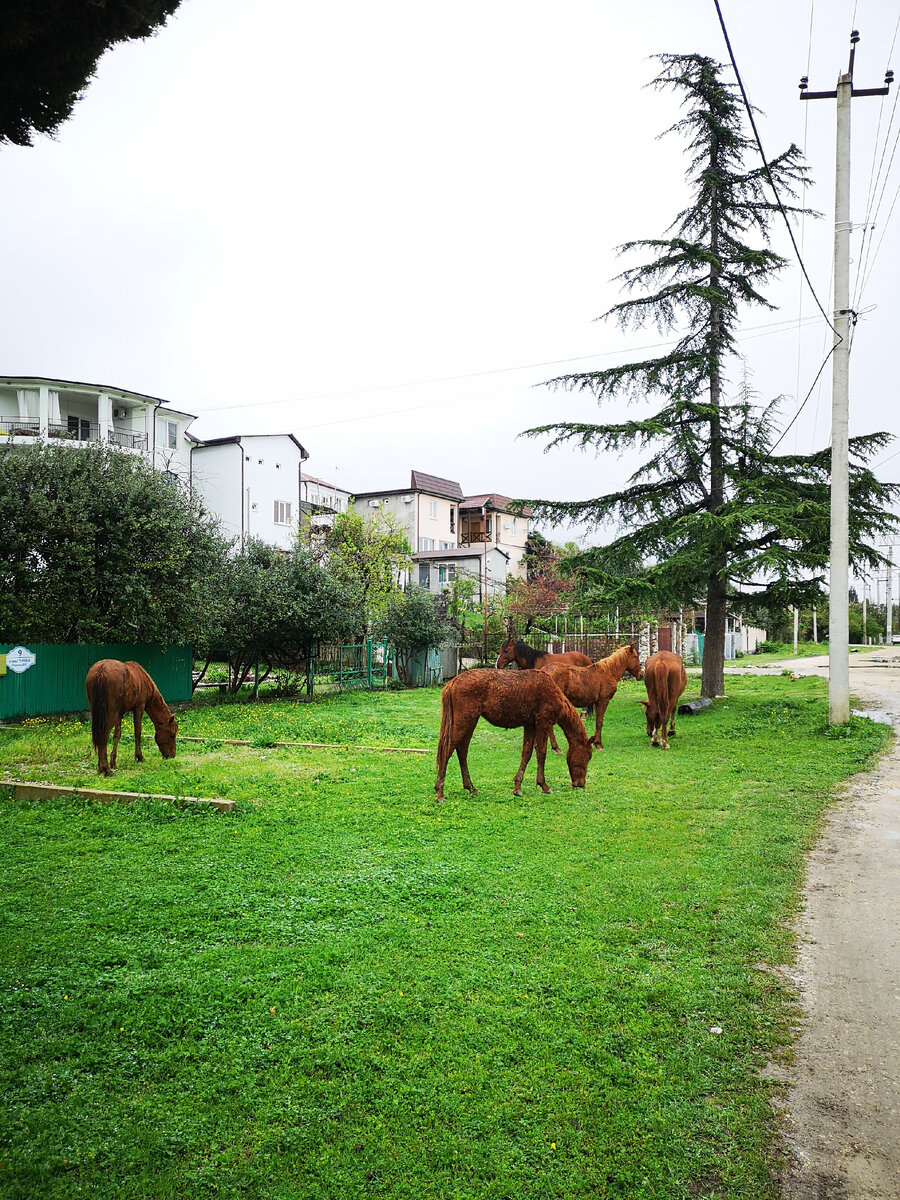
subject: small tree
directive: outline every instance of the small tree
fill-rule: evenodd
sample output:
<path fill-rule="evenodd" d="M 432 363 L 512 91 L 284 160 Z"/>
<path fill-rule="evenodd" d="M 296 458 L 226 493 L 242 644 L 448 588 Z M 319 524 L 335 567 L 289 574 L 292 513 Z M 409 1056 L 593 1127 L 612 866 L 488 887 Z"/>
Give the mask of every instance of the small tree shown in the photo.
<path fill-rule="evenodd" d="M 440 646 L 448 632 L 448 623 L 443 607 L 436 604 L 435 598 L 421 588 L 411 587 L 404 592 L 398 592 L 388 598 L 383 612 L 377 624 L 377 636 L 385 638 L 395 646 L 397 671 L 403 683 L 409 687 L 411 681 L 410 670 L 413 658 Z"/>
<path fill-rule="evenodd" d="M 394 515 L 380 510 L 369 516 L 364 516 L 351 507 L 344 512 L 336 515 L 332 526 L 319 541 L 321 559 L 328 564 L 328 571 L 359 598 L 362 618 L 358 634 L 363 638 L 382 615 L 390 598 L 400 590 L 402 576 L 411 565 L 411 550 L 405 533 Z"/>
<path fill-rule="evenodd" d="M 359 597 L 305 551 L 299 549 L 287 555 L 256 539 L 249 539 L 241 550 L 224 564 L 201 651 L 208 661 L 228 662 L 231 691 L 235 692 L 261 668 L 261 680 L 278 668 L 291 673 L 307 660 L 317 640 L 338 640 L 351 635 L 361 619 Z"/>
<path fill-rule="evenodd" d="M 509 579 L 507 585 L 507 598 L 508 612 L 511 625 L 522 624 L 527 628 L 541 621 L 566 612 L 570 609 L 576 592 L 576 582 L 573 574 L 564 572 L 562 552 L 549 543 L 533 550 L 529 558 L 526 579 L 515 577 Z"/>
<path fill-rule="evenodd" d="M 0 448 L 0 640 L 75 643 L 114 641 L 169 643 L 195 640 L 210 604 L 208 588 L 224 560 L 227 543 L 219 536 L 217 522 L 180 486 L 141 459 L 109 447 L 35 444 Z"/>

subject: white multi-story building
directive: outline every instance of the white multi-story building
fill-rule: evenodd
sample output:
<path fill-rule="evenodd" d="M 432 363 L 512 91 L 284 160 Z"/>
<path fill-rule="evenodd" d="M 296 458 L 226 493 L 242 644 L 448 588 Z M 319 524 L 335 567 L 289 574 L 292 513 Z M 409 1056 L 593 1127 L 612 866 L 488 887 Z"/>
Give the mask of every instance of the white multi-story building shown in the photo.
<path fill-rule="evenodd" d="M 0 381 L 0 445 L 30 444 L 39 439 L 76 446 L 91 443 L 102 443 L 145 456 L 156 467 L 189 483 L 191 465 L 190 444 L 186 437 L 187 428 L 195 418 L 192 414 L 173 409 L 161 399 L 117 388 L 37 377 L 2 377 Z"/>
<path fill-rule="evenodd" d="M 282 550 L 290 550 L 295 542 L 301 509 L 302 487 L 302 463 L 309 454 L 293 434 L 252 434 L 199 441 L 192 438 L 192 487 L 208 509 L 219 517 L 223 533 L 241 545 L 250 537 L 258 538 Z"/>

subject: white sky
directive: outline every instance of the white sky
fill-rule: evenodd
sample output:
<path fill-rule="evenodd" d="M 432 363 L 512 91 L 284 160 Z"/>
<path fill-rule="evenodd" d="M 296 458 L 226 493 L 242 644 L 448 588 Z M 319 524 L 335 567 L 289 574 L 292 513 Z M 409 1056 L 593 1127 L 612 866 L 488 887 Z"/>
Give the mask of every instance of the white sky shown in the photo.
<path fill-rule="evenodd" d="M 294 432 L 310 452 L 307 470 L 353 491 L 406 486 L 411 468 L 456 479 L 465 491 L 583 499 L 620 485 L 638 462 L 556 450 L 516 437 L 530 425 L 599 416 L 595 402 L 531 386 L 553 375 L 624 361 L 625 351 L 660 341 L 654 330 L 623 339 L 612 324 L 594 319 L 618 300 L 616 246 L 627 240 L 662 235 L 685 201 L 682 142 L 656 138 L 678 116 L 672 96 L 647 89 L 659 52 L 700 52 L 728 61 L 713 1 L 462 0 L 451 7 L 406 0 L 325 4 L 302 0 L 185 0 L 158 36 L 108 52 L 73 117 L 54 139 L 0 153 L 0 224 L 5 282 L 0 299 L 0 364 L 4 373 L 81 380 L 153 394 L 198 417 L 191 430 L 203 438 L 243 432 Z M 860 29 L 854 84 L 881 86 L 900 15 L 896 0 L 720 0 L 733 46 L 770 157 L 797 141 L 817 183 L 805 200 L 826 216 L 797 230 L 816 289 L 829 312 L 833 229 L 834 101 L 798 102 L 798 77 L 809 73 L 811 90 L 831 89 L 847 66 L 851 25 Z M 900 428 L 896 364 L 900 203 L 887 220 L 900 180 L 898 85 L 889 97 L 853 100 L 853 270 L 868 262 L 851 362 L 851 433 Z M 780 311 L 749 313 L 743 346 L 761 396 L 786 395 L 785 417 L 794 415 L 831 343 L 824 321 L 794 266 L 768 294 Z M 830 429 L 830 368 L 783 444 L 803 451 L 825 443 Z M 873 172 L 889 172 L 874 232 L 862 242 Z M 879 474 L 900 477 L 900 453 Z M 775 248 L 790 255 L 788 238 L 778 229 Z"/>

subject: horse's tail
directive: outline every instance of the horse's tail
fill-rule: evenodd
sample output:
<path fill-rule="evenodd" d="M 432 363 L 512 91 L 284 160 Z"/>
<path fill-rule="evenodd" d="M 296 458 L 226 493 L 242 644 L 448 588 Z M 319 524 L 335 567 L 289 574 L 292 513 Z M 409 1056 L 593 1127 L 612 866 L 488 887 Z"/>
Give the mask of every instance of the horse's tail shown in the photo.
<path fill-rule="evenodd" d="M 92 743 L 97 750 L 106 745 L 109 732 L 107 698 L 108 682 L 105 675 L 98 674 L 92 678 L 89 699 L 91 714 Z"/>
<path fill-rule="evenodd" d="M 442 760 L 445 764 L 449 759 L 452 749 L 453 712 L 452 681 L 444 689 L 442 695 L 442 713 L 436 761 L 440 767 Z"/>

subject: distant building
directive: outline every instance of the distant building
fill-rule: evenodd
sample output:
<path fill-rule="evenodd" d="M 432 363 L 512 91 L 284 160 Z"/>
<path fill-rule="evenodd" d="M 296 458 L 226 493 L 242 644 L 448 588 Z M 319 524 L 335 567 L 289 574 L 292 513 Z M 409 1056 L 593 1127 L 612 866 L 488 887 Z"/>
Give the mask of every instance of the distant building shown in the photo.
<path fill-rule="evenodd" d="M 192 487 L 208 509 L 219 517 L 223 533 L 242 545 L 250 537 L 258 538 L 281 550 L 290 550 L 295 542 L 301 508 L 301 465 L 309 454 L 293 434 L 250 434 L 201 441 L 192 438 Z"/>
<path fill-rule="evenodd" d="M 305 473 L 301 473 L 300 497 L 301 515 L 311 521 L 313 525 L 323 528 L 331 526 L 334 515 L 346 512 L 351 506 L 351 494 L 337 485 Z"/>
<path fill-rule="evenodd" d="M 528 531 L 530 511 L 517 515 L 510 513 L 510 499 L 495 493 L 465 497 L 458 482 L 413 470 L 408 488 L 355 493 L 354 505 L 362 514 L 382 509 L 397 517 L 413 549 L 412 583 L 438 594 L 459 577 L 469 577 L 477 582 L 479 600 L 485 589 L 490 593 L 504 592 L 509 576 L 525 577 L 523 558 Z"/>

